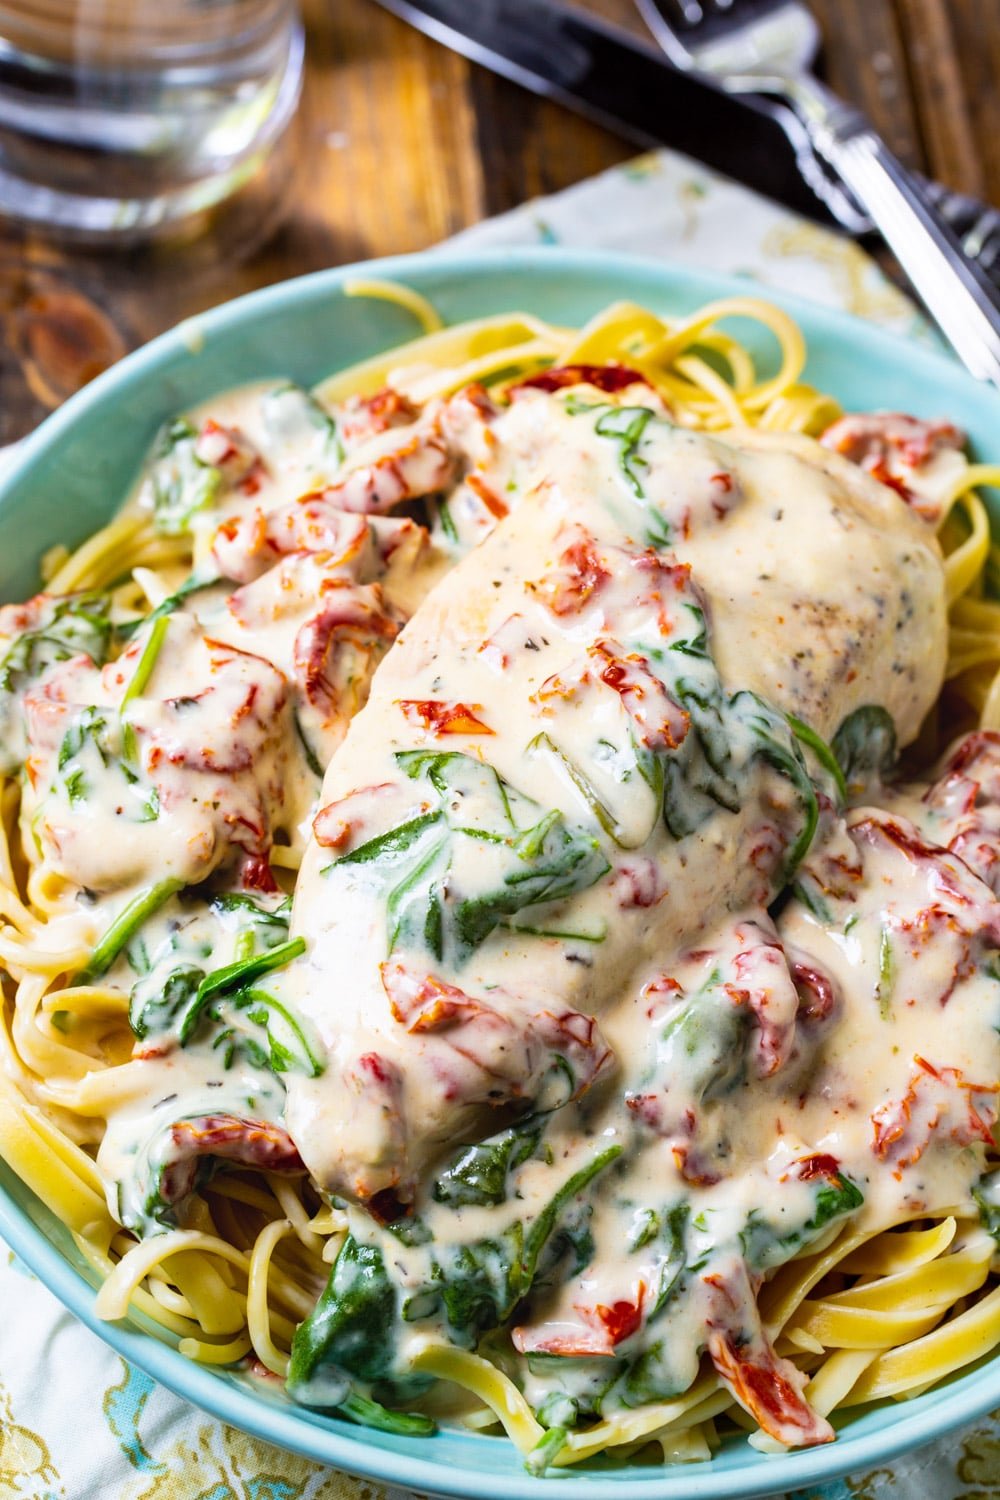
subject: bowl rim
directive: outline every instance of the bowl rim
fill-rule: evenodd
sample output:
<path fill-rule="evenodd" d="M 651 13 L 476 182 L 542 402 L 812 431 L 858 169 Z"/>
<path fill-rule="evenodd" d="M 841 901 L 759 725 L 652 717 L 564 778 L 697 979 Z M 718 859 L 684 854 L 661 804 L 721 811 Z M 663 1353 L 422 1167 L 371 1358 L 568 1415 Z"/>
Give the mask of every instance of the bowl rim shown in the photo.
<path fill-rule="evenodd" d="M 409 274 L 448 272 L 467 277 L 490 272 L 550 271 L 557 262 L 579 270 L 608 271 L 610 251 L 557 246 L 535 246 L 453 251 L 445 247 L 333 266 L 257 288 L 185 318 L 129 352 L 48 414 L 32 432 L 17 442 L 0 477 L 0 502 L 13 484 L 23 478 L 36 460 L 93 406 L 179 354 L 196 358 L 206 340 L 266 308 L 269 312 L 313 295 L 320 297 L 351 280 L 405 280 Z M 956 371 L 975 387 L 981 384 L 963 370 L 937 339 L 928 345 L 850 313 L 744 277 L 694 268 L 635 254 L 614 252 L 614 270 L 634 268 L 637 276 L 656 276 L 710 289 L 713 298 L 755 298 L 777 304 L 795 317 L 823 328 L 823 335 L 838 339 L 847 331 L 851 342 L 893 347 L 902 359 L 954 377 Z"/>
<path fill-rule="evenodd" d="M 1000 1354 L 990 1355 L 936 1391 L 927 1411 L 920 1396 L 902 1407 L 883 1406 L 877 1429 L 852 1436 L 849 1423 L 832 1445 L 787 1453 L 775 1464 L 755 1458 L 727 1469 L 713 1469 L 711 1462 L 605 1472 L 564 1471 L 554 1480 L 465 1468 L 459 1463 L 366 1443 L 366 1429 L 264 1400 L 212 1369 L 186 1360 L 173 1345 L 124 1322 L 106 1323 L 94 1316 L 95 1285 L 46 1236 L 43 1229 L 0 1181 L 0 1236 L 70 1312 L 117 1353 L 179 1397 L 265 1441 L 352 1473 L 431 1494 L 537 1500 L 556 1483 L 565 1500 L 652 1500 L 652 1496 L 731 1500 L 772 1495 L 776 1483 L 785 1491 L 877 1465 L 926 1444 L 987 1413 L 1000 1402 Z M 639 256 L 553 246 L 472 251 L 440 249 L 331 267 L 255 290 L 178 323 L 110 367 L 49 416 L 21 443 L 0 477 L 0 522 L 9 493 L 29 479 L 36 462 L 107 398 L 152 375 L 179 355 L 196 358 L 203 343 L 258 315 L 338 292 L 349 279 L 466 280 L 489 275 L 534 273 L 634 271 L 638 280 L 661 280 L 665 292 L 683 285 L 712 297 L 753 296 L 776 303 L 807 325 L 808 337 L 870 347 L 919 371 L 977 384 L 945 354 L 848 314 L 758 283 Z"/>

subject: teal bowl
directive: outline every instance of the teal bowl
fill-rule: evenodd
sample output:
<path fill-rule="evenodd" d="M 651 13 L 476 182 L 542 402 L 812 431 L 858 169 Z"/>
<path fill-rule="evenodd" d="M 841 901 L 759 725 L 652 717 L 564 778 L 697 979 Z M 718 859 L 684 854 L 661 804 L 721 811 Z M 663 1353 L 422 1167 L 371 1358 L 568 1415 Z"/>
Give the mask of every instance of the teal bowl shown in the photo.
<path fill-rule="evenodd" d="M 544 1481 L 528 1477 L 514 1448 L 499 1439 L 449 1430 L 422 1441 L 379 1434 L 301 1408 L 236 1371 L 211 1369 L 190 1363 L 140 1315 L 110 1326 L 94 1317 L 95 1283 L 61 1222 L 0 1163 L 0 1234 L 68 1308 L 121 1355 L 189 1402 L 258 1437 L 351 1472 L 425 1492 L 477 1500 L 534 1500 L 552 1493 L 573 1500 L 729 1500 L 800 1488 L 883 1463 L 1000 1406 L 1000 1354 L 910 1401 L 851 1411 L 838 1421 L 838 1442 L 774 1459 L 757 1454 L 742 1438 L 730 1440 L 710 1463 L 614 1470 L 592 1464 Z M 222 390 L 252 379 L 284 375 L 306 384 L 415 335 L 412 317 L 395 305 L 344 296 L 343 287 L 357 267 L 328 271 L 251 294 L 172 330 L 114 367 L 50 417 L 22 447 L 0 485 L 0 599 L 15 599 L 34 592 L 41 553 L 57 542 L 76 543 L 107 521 L 122 501 L 162 420 Z M 675 316 L 717 297 L 753 291 L 748 284 L 619 256 L 546 248 L 459 256 L 431 254 L 367 264 L 364 275 L 400 279 L 429 297 L 449 322 L 520 308 L 560 323 L 579 324 L 612 300 L 630 299 Z M 949 360 L 838 313 L 774 295 L 800 321 L 809 343 L 808 378 L 852 409 L 901 409 L 926 417 L 948 417 L 966 429 L 978 458 L 1000 458 L 1000 392 L 974 381 Z M 767 335 L 758 333 L 761 355 L 767 357 Z M 1000 524 L 1000 496 L 994 499 L 994 521 Z"/>

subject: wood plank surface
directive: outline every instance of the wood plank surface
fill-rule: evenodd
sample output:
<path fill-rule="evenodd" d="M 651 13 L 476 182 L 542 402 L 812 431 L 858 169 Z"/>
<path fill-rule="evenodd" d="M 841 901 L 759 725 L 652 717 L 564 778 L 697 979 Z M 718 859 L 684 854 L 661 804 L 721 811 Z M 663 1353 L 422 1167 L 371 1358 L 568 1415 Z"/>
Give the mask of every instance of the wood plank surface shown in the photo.
<path fill-rule="evenodd" d="M 420 35 L 369 0 L 304 0 L 308 40 L 306 87 L 294 134 L 295 172 L 283 171 L 289 206 L 284 225 L 264 246 L 242 253 L 264 221 L 258 213 L 189 245 L 141 254 L 95 254 L 56 248 L 7 224 L 0 226 L 0 443 L 15 440 L 105 365 L 177 320 L 240 292 L 327 265 L 426 247 L 489 214 L 502 212 L 527 198 L 564 187 L 632 155 L 624 140 L 485 72 Z M 1000 3 L 996 0 L 812 0 L 824 34 L 823 66 L 831 85 L 860 104 L 904 160 L 957 187 L 1000 204 Z M 630 0 L 577 0 L 607 18 L 642 31 Z"/>

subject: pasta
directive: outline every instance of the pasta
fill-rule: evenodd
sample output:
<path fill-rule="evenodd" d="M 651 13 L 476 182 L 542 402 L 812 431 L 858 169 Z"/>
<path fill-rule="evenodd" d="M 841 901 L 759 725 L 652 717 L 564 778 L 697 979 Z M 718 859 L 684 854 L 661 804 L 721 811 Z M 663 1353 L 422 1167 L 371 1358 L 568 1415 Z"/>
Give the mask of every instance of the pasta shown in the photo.
<path fill-rule="evenodd" d="M 508 1436 L 539 1475 L 605 1454 L 622 1461 L 706 1461 L 735 1430 L 766 1451 L 830 1439 L 829 1413 L 918 1393 L 1000 1345 L 999 1209 L 990 1174 L 1000 1080 L 980 1013 L 1000 930 L 992 887 L 1000 855 L 1000 616 L 984 487 L 1000 486 L 1000 465 L 969 462 L 956 428 L 903 417 L 851 415 L 805 382 L 806 343 L 792 318 L 756 297 L 730 298 L 674 320 L 619 303 L 576 331 L 516 313 L 450 327 L 410 288 L 360 281 L 347 294 L 392 298 L 424 325 L 423 336 L 304 391 L 288 384 L 229 394 L 164 428 L 137 496 L 73 554 L 53 548 L 37 598 L 0 610 L 0 966 L 0 1155 L 66 1224 L 101 1284 L 96 1308 L 108 1320 L 139 1310 L 191 1359 L 285 1378 L 297 1399 L 397 1433 L 431 1433 L 435 1420 Z M 890 1023 L 913 1057 L 906 1093 L 859 1083 L 870 1171 L 832 1152 L 834 1086 L 814 1105 L 814 1077 L 844 1077 L 834 1026 L 857 1043 Z M 802 547 L 802 670 L 764 644 L 782 498 L 793 479 Z M 588 1002 L 642 953 L 659 956 L 641 989 L 643 1029 Z M 682 847 L 688 885 L 726 910 L 711 940 L 656 882 Z M 530 608 L 576 643 L 520 701 L 517 660 L 557 648 L 531 631 Z M 858 563 L 826 614 L 808 592 L 826 552 Z M 934 781 L 882 783 L 899 734 L 917 768 L 948 752 Z M 926 957 L 957 1039 L 951 1052 L 913 974 Z M 776 369 L 764 375 L 731 320 L 760 324 L 779 349 Z M 645 1056 L 618 1101 L 625 1125 L 607 1127 L 612 1059 Z M 400 1035 L 371 1042 L 370 978 Z M 480 640 L 452 684 L 435 646 Z M 327 1024 L 328 992 L 340 984 L 357 1015 Z M 849 965 L 875 979 L 860 1021 Z M 502 714 L 479 688 L 491 672 L 507 680 Z M 544 519 L 560 474 L 575 507 Z M 734 1100 L 762 1126 L 734 1139 Z M 610 729 L 584 755 L 581 719 Z M 607 601 L 595 635 L 585 613 L 597 593 Z M 499 898 L 485 878 L 510 851 Z M 731 518 L 757 503 L 752 539 Z M 553 1001 L 529 1005 L 532 972 Z M 647 644 L 652 598 L 663 650 Z M 674 650 L 686 676 L 655 666 Z M 705 852 L 700 828 L 726 828 Z M 650 499 L 656 473 L 677 479 Z"/>

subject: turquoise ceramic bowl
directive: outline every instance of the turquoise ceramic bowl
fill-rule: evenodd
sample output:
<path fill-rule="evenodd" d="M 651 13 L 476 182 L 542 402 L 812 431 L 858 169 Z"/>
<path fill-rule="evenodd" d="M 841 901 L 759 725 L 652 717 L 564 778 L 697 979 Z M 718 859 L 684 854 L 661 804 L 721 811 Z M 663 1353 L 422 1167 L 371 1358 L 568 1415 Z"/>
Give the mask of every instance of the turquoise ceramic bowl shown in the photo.
<path fill-rule="evenodd" d="M 1000 1354 L 911 1402 L 849 1412 L 835 1444 L 774 1459 L 763 1458 L 739 1438 L 707 1464 L 612 1471 L 594 1466 L 543 1481 L 528 1477 L 513 1446 L 497 1439 L 448 1431 L 426 1440 L 391 1438 L 295 1407 L 236 1372 L 193 1366 L 139 1317 L 111 1326 L 94 1318 L 94 1282 L 60 1222 L 0 1164 L 0 1233 L 64 1304 L 122 1355 L 188 1401 L 262 1438 L 355 1473 L 432 1493 L 478 1500 L 559 1495 L 564 1500 L 716 1500 L 790 1490 L 874 1466 L 1000 1406 Z M 357 268 L 326 272 L 257 292 L 175 329 L 114 367 L 52 416 L 23 446 L 0 486 L 0 599 L 23 598 L 36 587 L 38 558 L 53 542 L 77 543 L 109 518 L 123 498 L 161 421 L 178 411 L 245 380 L 282 374 L 305 384 L 414 335 L 413 319 L 395 305 L 343 297 L 343 283 Z M 635 259 L 549 248 L 456 257 L 433 254 L 366 265 L 364 274 L 401 279 L 431 298 L 449 321 L 523 308 L 557 322 L 580 323 L 611 300 L 628 298 L 673 315 L 749 286 Z M 892 408 L 953 419 L 967 430 L 979 457 L 1000 458 L 1000 394 L 968 377 L 951 361 L 834 312 L 775 296 L 800 320 L 810 346 L 808 377 L 853 409 Z"/>

